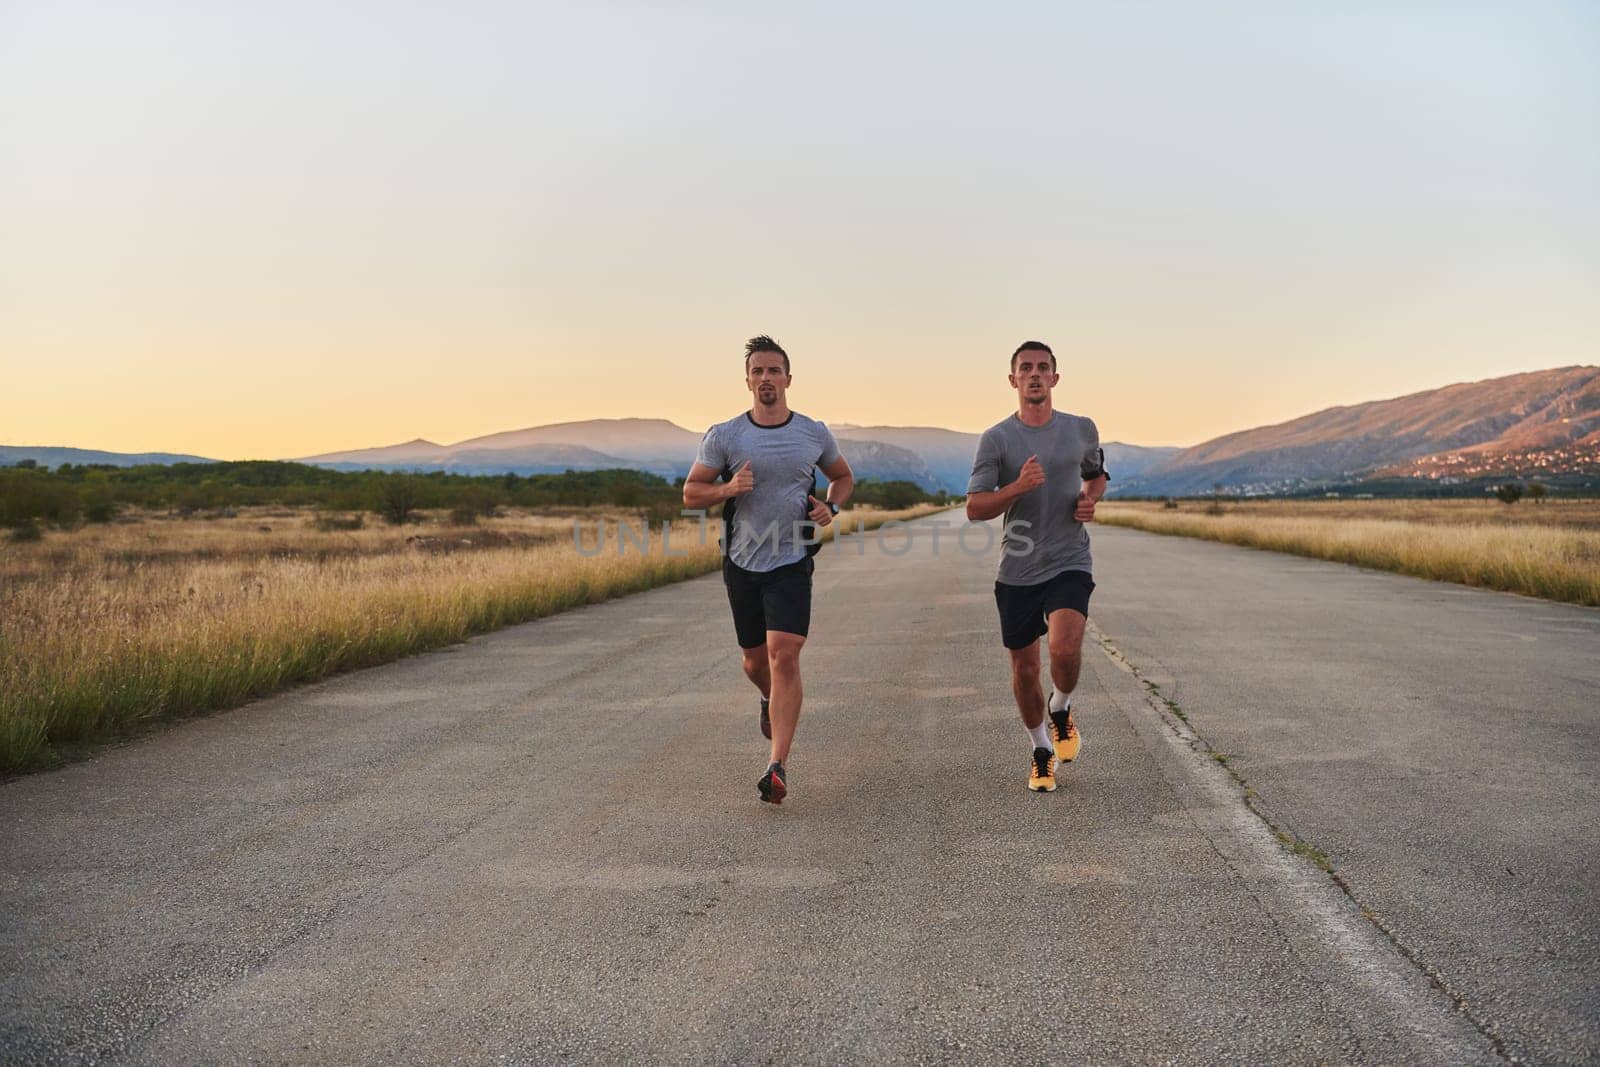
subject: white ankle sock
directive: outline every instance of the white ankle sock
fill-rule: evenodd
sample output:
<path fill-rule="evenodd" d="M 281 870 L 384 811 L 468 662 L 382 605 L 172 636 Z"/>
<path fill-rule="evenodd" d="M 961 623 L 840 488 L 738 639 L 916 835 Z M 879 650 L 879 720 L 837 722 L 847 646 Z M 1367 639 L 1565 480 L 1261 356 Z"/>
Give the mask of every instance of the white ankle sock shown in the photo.
<path fill-rule="evenodd" d="M 1044 720 L 1041 720 L 1040 724 L 1031 728 L 1026 728 L 1033 742 L 1034 748 L 1052 748 L 1052 742 L 1049 736 Z"/>
<path fill-rule="evenodd" d="M 1053 685 L 1048 705 L 1050 712 L 1061 712 L 1071 707 L 1071 693 L 1061 693 Z"/>

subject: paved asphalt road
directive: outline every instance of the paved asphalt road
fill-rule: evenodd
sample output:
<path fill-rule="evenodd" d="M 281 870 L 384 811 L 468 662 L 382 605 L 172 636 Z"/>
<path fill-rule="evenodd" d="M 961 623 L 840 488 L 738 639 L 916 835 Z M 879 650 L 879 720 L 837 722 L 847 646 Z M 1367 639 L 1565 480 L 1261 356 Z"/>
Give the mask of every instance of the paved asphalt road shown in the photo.
<path fill-rule="evenodd" d="M 1600 611 L 1209 543 L 1124 533 L 1106 538 L 1103 527 L 1095 540 L 1109 593 L 1090 609 L 1124 655 L 1181 707 L 1201 735 L 1255 791 L 1271 822 L 1326 852 L 1338 874 L 1404 950 L 1439 980 L 1507 1056 L 1532 1062 L 1600 1062 L 1600 624 Z"/>
<path fill-rule="evenodd" d="M 815 634 L 804 656 L 808 702 L 782 808 L 755 801 L 765 752 L 715 576 L 520 627 L 180 726 L 67 769 L 0 784 L 0 1054 L 4 1062 L 522 1062 L 547 1060 L 1265 1062 L 1483 1063 L 1595 1059 L 1600 1031 L 1594 840 L 1600 613 L 1123 530 L 1097 529 L 1099 627 L 1080 694 L 1085 750 L 1052 796 L 1025 791 L 1026 742 L 1014 716 L 992 603 L 992 559 L 933 544 L 926 522 L 904 556 L 832 545 L 819 560 Z M 1280 844 L 1206 745 L 1231 755 L 1268 819 L 1329 853 L 1346 887 Z M 1203 739 L 1150 700 L 1146 682 L 1178 702 Z"/>

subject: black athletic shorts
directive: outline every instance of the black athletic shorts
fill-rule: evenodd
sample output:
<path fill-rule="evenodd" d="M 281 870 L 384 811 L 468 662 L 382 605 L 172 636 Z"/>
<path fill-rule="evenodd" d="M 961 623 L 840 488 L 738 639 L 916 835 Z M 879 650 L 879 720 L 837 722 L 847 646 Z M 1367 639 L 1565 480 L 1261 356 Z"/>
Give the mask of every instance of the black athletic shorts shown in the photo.
<path fill-rule="evenodd" d="M 811 557 L 765 572 L 745 570 L 724 556 L 723 574 L 740 647 L 746 650 L 766 644 L 766 633 L 770 630 L 806 636 L 809 629 L 814 561 Z"/>
<path fill-rule="evenodd" d="M 1089 600 L 1095 584 L 1087 571 L 1067 570 L 1042 583 L 1023 586 L 995 582 L 995 595 L 1001 621 L 1003 644 L 1010 650 L 1025 649 L 1047 633 L 1047 617 L 1053 612 L 1064 608 L 1073 610 L 1087 617 Z"/>

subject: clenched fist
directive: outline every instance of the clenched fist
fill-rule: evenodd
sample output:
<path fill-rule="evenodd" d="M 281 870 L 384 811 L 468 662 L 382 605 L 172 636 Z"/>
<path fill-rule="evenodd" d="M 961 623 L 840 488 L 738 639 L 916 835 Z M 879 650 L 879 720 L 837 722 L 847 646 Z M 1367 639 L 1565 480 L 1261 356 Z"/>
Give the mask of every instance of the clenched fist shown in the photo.
<path fill-rule="evenodd" d="M 808 518 L 820 527 L 826 527 L 832 523 L 834 516 L 826 502 L 820 501 L 813 496 L 808 494 Z"/>
<path fill-rule="evenodd" d="M 1045 483 L 1045 474 L 1036 454 L 1030 456 L 1021 469 L 1018 477 L 1014 483 L 1021 493 L 1029 492 Z"/>
<path fill-rule="evenodd" d="M 727 484 L 726 492 L 728 497 L 735 497 L 743 495 L 753 490 L 754 486 L 754 477 L 751 467 L 751 461 L 747 460 L 743 466 L 736 472 Z"/>
<path fill-rule="evenodd" d="M 1085 491 L 1081 491 L 1077 497 L 1074 512 L 1074 519 L 1082 524 L 1093 521 L 1097 501 Z"/>

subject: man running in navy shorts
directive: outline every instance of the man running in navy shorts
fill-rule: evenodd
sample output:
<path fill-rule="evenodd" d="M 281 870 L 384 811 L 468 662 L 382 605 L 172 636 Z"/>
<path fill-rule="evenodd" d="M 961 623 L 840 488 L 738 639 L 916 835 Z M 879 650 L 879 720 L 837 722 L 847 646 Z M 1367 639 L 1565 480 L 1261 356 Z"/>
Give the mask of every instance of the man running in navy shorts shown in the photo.
<path fill-rule="evenodd" d="M 723 573 L 746 674 L 762 693 L 760 727 L 771 743 L 767 768 L 757 783 L 761 800 L 779 804 L 788 792 L 786 764 L 803 701 L 798 659 L 809 630 L 813 561 L 807 550 L 808 524 L 827 527 L 853 490 L 853 474 L 826 425 L 788 409 L 786 392 L 792 381 L 789 356 L 773 339 L 762 334 L 745 345 L 745 378 L 753 400 L 750 410 L 707 430 L 683 487 L 685 506 L 700 509 L 724 502 Z M 829 482 L 825 501 L 812 496 L 815 472 L 819 469 Z"/>
<path fill-rule="evenodd" d="M 1013 693 L 1030 740 L 1029 788 L 1038 792 L 1054 791 L 1058 763 L 1074 761 L 1083 745 L 1070 702 L 1081 668 L 1081 646 L 1094 584 L 1087 524 L 1109 481 L 1094 421 L 1054 410 L 1051 391 L 1059 381 L 1054 353 L 1042 342 L 1028 341 L 1012 354 L 1009 381 L 1018 394 L 1018 412 L 982 433 L 968 489 L 967 517 L 975 522 L 1006 516 L 996 592 L 1004 646 L 1010 651 Z M 1052 690 L 1047 702 L 1041 689 L 1038 638 L 1047 634 Z"/>

